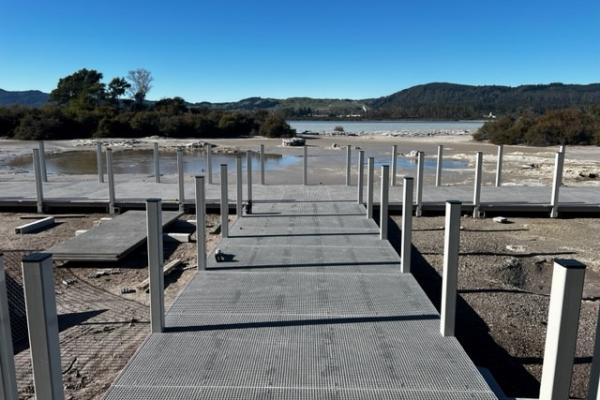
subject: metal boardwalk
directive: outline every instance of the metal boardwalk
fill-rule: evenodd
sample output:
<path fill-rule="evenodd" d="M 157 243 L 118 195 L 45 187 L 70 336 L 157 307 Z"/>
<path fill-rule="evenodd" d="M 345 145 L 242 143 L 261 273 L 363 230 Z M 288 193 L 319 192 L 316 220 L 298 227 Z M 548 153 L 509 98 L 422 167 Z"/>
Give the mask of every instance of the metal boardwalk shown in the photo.
<path fill-rule="evenodd" d="M 193 399 L 490 399 L 496 398 L 456 339 L 440 335 L 438 313 L 412 275 L 400 273 L 400 259 L 388 242 L 379 240 L 377 224 L 365 218 L 363 207 L 351 202 L 256 203 L 252 215 L 237 220 L 230 229 L 230 237 L 218 244 L 228 257 L 226 262 L 218 263 L 211 257 L 208 270 L 199 272 L 175 302 L 166 316 L 167 332 L 150 335 L 106 396 L 108 400 Z"/>

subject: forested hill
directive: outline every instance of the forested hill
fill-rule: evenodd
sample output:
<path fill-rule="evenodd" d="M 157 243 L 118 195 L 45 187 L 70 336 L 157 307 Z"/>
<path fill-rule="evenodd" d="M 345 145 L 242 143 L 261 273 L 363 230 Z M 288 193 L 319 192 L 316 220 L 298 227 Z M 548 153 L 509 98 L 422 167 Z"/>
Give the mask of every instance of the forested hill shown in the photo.
<path fill-rule="evenodd" d="M 490 113 L 499 116 L 526 111 L 540 113 L 550 110 L 571 107 L 585 107 L 593 105 L 600 105 L 600 84 L 578 85 L 570 85 L 557 83 L 545 85 L 525 85 L 516 87 L 500 86 L 476 86 L 445 83 L 430 83 L 409 88 L 390 95 L 373 99 L 354 100 L 348 99 L 320 99 L 301 97 L 279 99 L 255 97 L 228 103 L 214 103 L 204 102 L 191 104 L 187 106 L 219 110 L 240 111 L 248 111 L 263 110 L 278 111 L 286 118 L 305 118 L 312 119 L 348 116 L 368 118 L 473 119 L 477 119 Z M 0 89 L 0 106 L 19 104 L 38 107 L 47 101 L 47 94 L 37 91 L 15 92 L 7 92 Z"/>

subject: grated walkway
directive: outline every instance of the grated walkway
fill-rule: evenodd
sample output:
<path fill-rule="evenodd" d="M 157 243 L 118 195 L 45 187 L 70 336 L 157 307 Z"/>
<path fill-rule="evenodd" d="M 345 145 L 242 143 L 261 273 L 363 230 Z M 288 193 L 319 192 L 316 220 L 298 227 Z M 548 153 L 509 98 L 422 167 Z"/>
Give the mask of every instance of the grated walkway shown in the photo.
<path fill-rule="evenodd" d="M 229 261 L 217 264 L 211 256 L 208 271 L 199 271 L 166 315 L 167 332 L 149 337 L 108 393 L 108 400 L 187 399 L 373 399 L 492 399 L 496 398 L 456 339 L 440 337 L 439 315 L 412 275 L 399 273 L 399 257 L 388 242 L 379 240 L 377 225 L 364 217 L 364 208 L 352 202 L 259 203 L 254 205 L 253 214 L 237 220 L 231 228 L 231 236 L 218 245 L 230 256 Z"/>

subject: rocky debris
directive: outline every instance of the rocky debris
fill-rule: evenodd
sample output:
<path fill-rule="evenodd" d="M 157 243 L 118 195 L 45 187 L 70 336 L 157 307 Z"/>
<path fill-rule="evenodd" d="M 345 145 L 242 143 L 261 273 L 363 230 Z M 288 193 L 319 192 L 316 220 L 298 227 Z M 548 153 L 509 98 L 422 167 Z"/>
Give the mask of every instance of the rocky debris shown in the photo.
<path fill-rule="evenodd" d="M 523 265 L 520 259 L 512 257 L 503 262 L 498 269 L 498 273 L 499 277 L 503 283 L 520 288 L 524 288 L 526 281 L 526 273 Z"/>
<path fill-rule="evenodd" d="M 128 287 L 122 287 L 120 291 L 121 294 L 129 294 L 136 293 L 136 290 L 132 288 Z"/>
<path fill-rule="evenodd" d="M 182 264 L 182 262 L 180 259 L 176 259 L 166 264 L 163 268 L 163 272 L 165 277 L 169 276 L 172 272 L 179 268 Z M 148 290 L 150 281 L 149 282 L 149 278 L 148 278 L 143 281 L 139 283 L 136 287 L 138 291 L 144 291 Z M 134 293 L 137 290 L 133 289 L 132 289 Z"/>
<path fill-rule="evenodd" d="M 409 158 L 417 158 L 418 156 L 418 152 L 417 150 L 413 150 L 409 152 L 404 154 L 404 157 Z"/>
<path fill-rule="evenodd" d="M 295 137 L 291 138 L 283 138 L 282 141 L 282 146 L 286 147 L 293 146 L 304 146 L 306 142 L 305 138 L 299 137 Z"/>
<path fill-rule="evenodd" d="M 496 217 L 494 217 L 493 220 L 494 222 L 499 223 L 505 224 L 509 222 L 509 221 L 506 217 L 498 216 Z"/>
<path fill-rule="evenodd" d="M 579 172 L 578 175 L 579 177 L 587 179 L 596 179 L 598 178 L 598 174 L 597 173 L 589 172 Z"/>
<path fill-rule="evenodd" d="M 62 284 L 66 286 L 69 286 L 77 282 L 77 280 L 73 278 L 69 278 L 69 279 L 66 278 L 62 280 Z"/>
<path fill-rule="evenodd" d="M 507 245 L 506 248 L 508 250 L 515 253 L 525 253 L 526 251 L 526 247 L 523 245 Z"/>
<path fill-rule="evenodd" d="M 88 275 L 88 278 L 95 279 L 105 276 L 120 274 L 120 270 L 110 269 L 100 269 Z"/>

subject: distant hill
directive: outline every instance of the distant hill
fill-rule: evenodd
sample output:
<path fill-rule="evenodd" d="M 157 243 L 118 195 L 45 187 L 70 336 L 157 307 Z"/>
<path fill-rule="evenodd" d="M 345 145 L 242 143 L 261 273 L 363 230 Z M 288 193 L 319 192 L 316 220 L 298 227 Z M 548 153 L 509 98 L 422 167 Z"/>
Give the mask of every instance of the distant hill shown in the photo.
<path fill-rule="evenodd" d="M 0 88 L 0 106 L 5 106 L 20 105 L 34 107 L 39 107 L 47 103 L 49 96 L 49 94 L 42 92 L 38 90 L 18 91 L 7 91 Z"/>
<path fill-rule="evenodd" d="M 253 97 L 234 102 L 218 103 L 203 102 L 187 104 L 191 107 L 199 107 L 217 110 L 238 111 L 249 111 L 264 110 L 281 112 L 288 118 L 304 118 L 311 119 L 345 117 L 362 118 L 466 119 L 477 119 L 489 114 L 502 115 L 528 110 L 538 113 L 553 109 L 600 105 L 600 84 L 576 85 L 557 83 L 542 85 L 524 85 L 515 87 L 503 86 L 478 86 L 447 83 L 431 83 L 412 87 L 387 96 L 371 99 L 354 100 L 350 99 L 320 99 L 304 97 L 295 97 L 284 99 Z M 40 106 L 47 102 L 48 94 L 38 91 L 9 92 L 0 89 L 0 106 L 18 104 L 30 106 Z"/>

